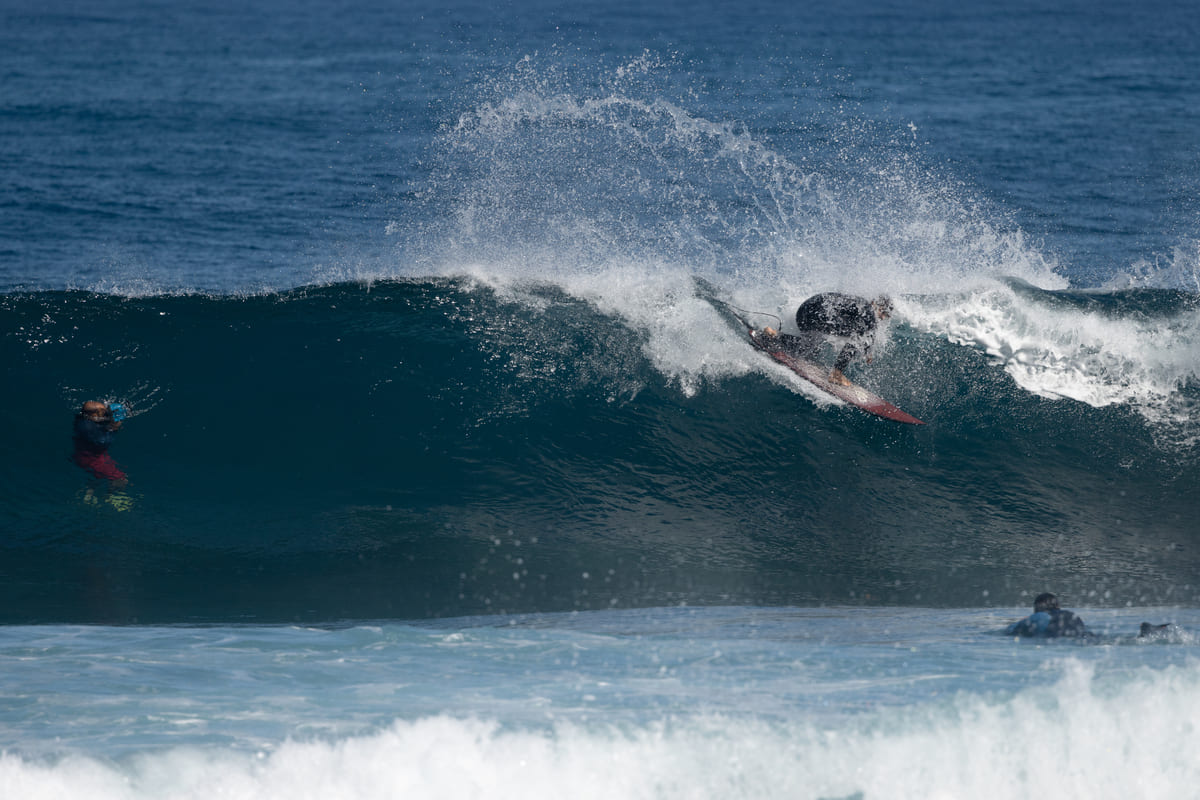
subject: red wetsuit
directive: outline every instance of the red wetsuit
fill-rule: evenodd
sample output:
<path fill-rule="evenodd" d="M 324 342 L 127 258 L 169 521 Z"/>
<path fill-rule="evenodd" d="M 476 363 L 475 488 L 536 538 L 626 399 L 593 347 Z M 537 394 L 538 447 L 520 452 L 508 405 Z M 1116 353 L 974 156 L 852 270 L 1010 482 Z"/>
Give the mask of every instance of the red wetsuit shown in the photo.
<path fill-rule="evenodd" d="M 80 415 L 75 418 L 74 433 L 74 447 L 73 460 L 80 467 L 92 473 L 95 477 L 115 481 L 127 480 L 127 476 L 118 466 L 107 451 L 115 436 L 116 431 L 107 424 L 98 423 Z"/>

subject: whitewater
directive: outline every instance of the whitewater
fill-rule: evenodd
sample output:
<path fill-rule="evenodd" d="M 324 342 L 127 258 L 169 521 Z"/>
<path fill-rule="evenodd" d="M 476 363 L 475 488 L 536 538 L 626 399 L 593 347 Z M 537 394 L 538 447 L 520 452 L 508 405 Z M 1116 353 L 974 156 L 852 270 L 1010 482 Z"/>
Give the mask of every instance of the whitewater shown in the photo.
<path fill-rule="evenodd" d="M 1195 645 L 1191 634 L 1175 634 L 1173 641 L 1144 642 L 1129 631 L 1146 609 L 1088 614 L 1088 623 L 1105 634 L 1100 645 L 1018 643 L 1000 635 L 1008 610 L 714 608 L 465 619 L 423 625 L 365 624 L 334 628 L 6 628 L 0 650 L 6 660 L 5 693 L 24 714 L 4 713 L 0 731 L 39 742 L 52 730 L 59 740 L 0 757 L 0 785 L 10 797 L 396 797 L 764 797 L 1023 797 L 1049 790 L 1066 797 L 1118 796 L 1174 797 L 1195 778 L 1193 724 L 1200 696 L 1193 664 L 1178 649 Z M 41 750 L 76 752 L 49 762 Z M 1178 619 L 1194 626 L 1195 612 Z"/>

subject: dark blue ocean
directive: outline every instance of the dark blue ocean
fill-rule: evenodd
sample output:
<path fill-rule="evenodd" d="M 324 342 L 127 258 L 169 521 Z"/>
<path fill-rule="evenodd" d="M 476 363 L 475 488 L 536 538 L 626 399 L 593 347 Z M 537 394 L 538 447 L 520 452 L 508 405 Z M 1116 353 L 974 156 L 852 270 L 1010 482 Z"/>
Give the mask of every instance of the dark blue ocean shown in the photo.
<path fill-rule="evenodd" d="M 670 798 L 1191 797 L 1199 777 L 1200 653 L 1200 7 L 1182 2 L 627 3 L 207 2 L 0 0 L 0 366 L 10 422 L 0 463 L 0 798 Z M 900 426 L 839 403 L 755 351 L 714 300 L 790 323 L 797 304 L 821 290 L 893 297 L 872 363 L 855 362 L 848 375 L 927 423 Z M 130 413 L 110 450 L 129 485 L 94 478 L 72 462 L 72 416 L 89 398 L 123 403 Z M 1085 642 L 1016 642 L 1000 632 L 1051 590 L 1097 634 Z M 1177 626 L 1154 641 L 1136 638 L 1144 620 Z"/>

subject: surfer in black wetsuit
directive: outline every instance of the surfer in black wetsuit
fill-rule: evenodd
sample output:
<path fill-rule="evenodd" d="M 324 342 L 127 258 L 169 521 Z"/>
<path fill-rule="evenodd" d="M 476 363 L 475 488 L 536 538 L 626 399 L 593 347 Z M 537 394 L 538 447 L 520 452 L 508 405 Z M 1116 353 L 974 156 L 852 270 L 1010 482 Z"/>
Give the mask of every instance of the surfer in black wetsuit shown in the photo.
<path fill-rule="evenodd" d="M 1035 598 L 1033 614 L 1008 626 L 1005 633 L 1012 636 L 1053 638 L 1058 637 L 1088 637 L 1092 635 L 1086 628 L 1082 620 L 1071 611 L 1061 609 L 1057 596 L 1051 593 L 1042 593 Z"/>
<path fill-rule="evenodd" d="M 777 340 L 783 349 L 807 360 L 817 360 L 822 344 L 829 338 L 845 340 L 829 376 L 830 382 L 845 386 L 851 384 L 842 372 L 855 357 L 863 354 L 869 364 L 871 360 L 870 349 L 873 343 L 878 321 L 889 319 L 893 308 L 891 300 L 883 295 L 873 300 L 839 293 L 822 293 L 806 299 L 797 309 L 796 318 L 799 335 L 782 334 L 769 327 L 763 330 L 763 334 Z"/>

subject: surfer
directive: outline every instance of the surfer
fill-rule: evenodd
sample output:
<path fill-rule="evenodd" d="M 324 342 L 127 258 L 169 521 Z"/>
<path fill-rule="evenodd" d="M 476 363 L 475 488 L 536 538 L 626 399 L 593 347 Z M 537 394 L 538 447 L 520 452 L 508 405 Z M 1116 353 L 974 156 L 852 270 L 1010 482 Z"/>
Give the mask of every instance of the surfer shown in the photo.
<path fill-rule="evenodd" d="M 121 470 L 109 454 L 108 450 L 122 424 L 117 414 L 123 415 L 123 408 L 118 404 L 110 405 L 104 402 L 91 400 L 84 403 L 74 420 L 74 450 L 73 459 L 76 464 L 98 478 L 110 481 L 113 486 L 119 488 L 124 487 L 128 481 L 127 475 Z"/>
<path fill-rule="evenodd" d="M 782 334 L 769 327 L 762 330 L 765 335 L 777 340 L 782 348 L 806 360 L 816 360 L 825 341 L 830 338 L 844 341 L 829 377 L 829 382 L 848 387 L 850 383 L 843 371 L 855 357 L 862 355 L 871 363 L 870 349 L 873 343 L 878 321 L 889 319 L 894 308 L 889 297 L 881 295 L 873 300 L 845 294 L 831 292 L 814 295 L 803 302 L 797 309 L 796 318 L 799 335 Z"/>
<path fill-rule="evenodd" d="M 1008 626 L 1005 631 L 1007 635 L 1027 637 L 1086 637 L 1092 635 L 1086 628 L 1082 620 L 1071 611 L 1060 608 L 1058 597 L 1051 593 L 1042 593 L 1035 598 L 1033 614 Z"/>

